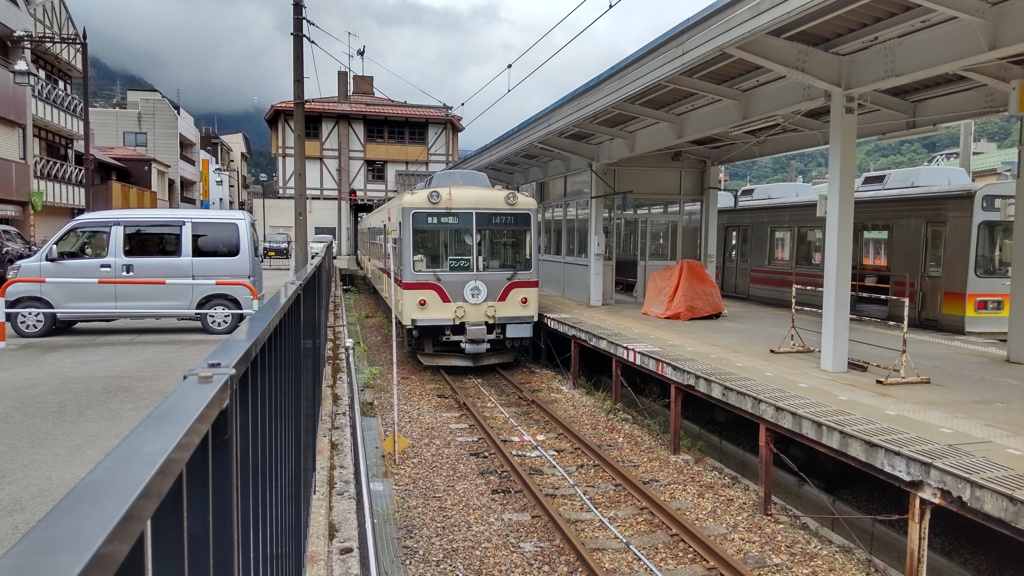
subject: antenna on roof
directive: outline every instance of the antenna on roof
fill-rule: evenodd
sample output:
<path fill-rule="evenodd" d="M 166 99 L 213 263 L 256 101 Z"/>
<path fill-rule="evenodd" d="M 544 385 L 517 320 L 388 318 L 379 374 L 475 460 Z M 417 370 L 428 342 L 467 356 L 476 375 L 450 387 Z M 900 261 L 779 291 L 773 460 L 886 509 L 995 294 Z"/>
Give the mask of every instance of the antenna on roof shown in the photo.
<path fill-rule="evenodd" d="M 346 31 L 347 35 L 347 41 L 348 63 L 347 70 L 351 71 L 352 58 L 351 41 L 353 37 L 358 38 L 360 37 L 358 35 L 350 31 Z"/>

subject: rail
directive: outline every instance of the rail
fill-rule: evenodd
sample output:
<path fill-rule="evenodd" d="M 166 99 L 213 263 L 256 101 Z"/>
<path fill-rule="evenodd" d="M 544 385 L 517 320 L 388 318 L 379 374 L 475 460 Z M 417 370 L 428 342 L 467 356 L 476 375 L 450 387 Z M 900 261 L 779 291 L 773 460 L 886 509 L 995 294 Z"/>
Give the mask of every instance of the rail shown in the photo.
<path fill-rule="evenodd" d="M 83 574 L 300 574 L 304 572 L 322 386 L 325 367 L 330 294 L 334 273 L 332 259 L 327 257 L 303 268 L 238 329 L 189 372 L 178 387 L 0 559 L 0 574 L 67 576 Z"/>
<path fill-rule="evenodd" d="M 36 284 L 50 283 L 55 284 L 103 284 L 126 285 L 203 285 L 236 286 L 247 288 L 252 296 L 252 310 L 222 311 L 224 313 L 253 314 L 259 310 L 259 295 L 256 289 L 248 282 L 233 280 L 156 279 L 74 278 L 25 278 L 13 278 L 0 285 L 0 349 L 6 348 L 6 292 L 10 286 L 23 283 Z M 124 310 L 104 309 L 67 309 L 39 308 L 30 310 L 46 314 L 99 314 L 108 313 L 113 315 L 126 312 Z M 177 313 L 190 315 L 208 313 L 208 310 L 134 310 L 130 311 L 135 314 L 158 314 L 163 315 Z"/>
<path fill-rule="evenodd" d="M 903 302 L 904 311 L 902 323 L 865 316 L 850 315 L 851 319 L 867 322 L 872 322 L 901 328 L 902 334 L 900 351 L 896 360 L 889 366 L 861 359 L 850 357 L 848 361 L 864 366 L 871 366 L 888 371 L 885 377 L 876 379 L 876 383 L 884 385 L 930 383 L 930 377 L 923 377 L 917 370 L 907 350 L 909 326 L 909 297 L 873 294 L 851 291 L 851 296 Z M 796 312 L 799 310 L 819 314 L 823 311 L 819 309 L 797 305 L 797 289 L 824 293 L 824 288 L 797 284 L 793 283 L 791 295 L 791 325 L 777 347 L 769 350 L 773 354 L 821 352 L 820 350 L 806 345 L 796 325 Z M 913 368 L 915 376 L 911 377 L 907 375 L 907 364 Z M 892 373 L 897 370 L 899 365 L 899 378 L 893 378 Z M 790 345 L 783 349 L 783 345 L 788 337 Z"/>
<path fill-rule="evenodd" d="M 712 564 L 724 576 L 752 576 L 752 572 L 714 541 L 702 533 L 699 528 L 672 508 L 636 478 L 612 460 L 598 447 L 566 423 L 543 402 L 533 395 L 501 369 L 495 368 L 494 372 L 520 397 L 552 423 L 572 442 L 615 479 L 618 485 L 626 490 L 703 558 Z M 559 511 L 549 502 L 526 472 L 514 461 L 510 452 L 502 444 L 496 432 L 488 425 L 448 374 L 442 370 L 440 375 L 458 396 L 488 443 L 534 504 L 548 517 L 549 521 L 572 548 L 577 557 L 586 565 L 586 570 L 591 574 L 602 575 L 607 573 L 601 564 L 590 554 L 577 534 L 566 524 Z"/>

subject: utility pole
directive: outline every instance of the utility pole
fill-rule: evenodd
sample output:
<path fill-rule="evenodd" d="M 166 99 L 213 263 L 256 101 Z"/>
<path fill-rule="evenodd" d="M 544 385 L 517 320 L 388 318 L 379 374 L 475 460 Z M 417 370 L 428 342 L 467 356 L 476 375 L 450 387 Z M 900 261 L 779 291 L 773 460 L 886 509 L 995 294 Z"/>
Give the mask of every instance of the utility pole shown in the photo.
<path fill-rule="evenodd" d="M 83 64 L 83 98 L 84 102 L 83 113 L 83 126 L 84 138 L 83 142 L 84 194 L 84 209 L 86 213 L 94 210 L 94 200 L 92 195 L 93 175 L 93 167 L 94 161 L 91 148 L 90 101 L 90 88 L 91 90 L 87 29 L 83 28 L 81 49 Z"/>
<path fill-rule="evenodd" d="M 304 90 L 304 47 L 305 37 L 303 30 L 305 20 L 304 13 L 304 0 L 293 0 L 293 70 L 294 92 L 294 171 L 293 175 L 294 187 L 294 264 L 296 272 L 308 264 L 308 238 L 306 175 Z M 286 179 L 286 174 L 281 176 Z"/>

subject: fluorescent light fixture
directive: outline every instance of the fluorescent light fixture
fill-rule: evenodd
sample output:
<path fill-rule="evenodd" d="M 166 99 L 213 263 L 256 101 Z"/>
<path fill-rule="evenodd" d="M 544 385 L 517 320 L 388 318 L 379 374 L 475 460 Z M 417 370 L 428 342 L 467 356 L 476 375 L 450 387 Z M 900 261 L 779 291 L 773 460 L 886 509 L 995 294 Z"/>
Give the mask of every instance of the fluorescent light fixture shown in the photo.
<path fill-rule="evenodd" d="M 728 134 L 733 135 L 752 131 L 769 126 L 781 124 L 785 121 L 782 116 L 777 115 L 774 116 L 751 122 L 734 127 L 728 130 Z"/>
<path fill-rule="evenodd" d="M 879 136 L 875 138 L 875 142 L 880 142 L 893 141 L 923 136 L 928 136 L 937 134 L 943 129 L 940 125 L 931 127 L 919 128 L 901 132 L 895 132 Z"/>

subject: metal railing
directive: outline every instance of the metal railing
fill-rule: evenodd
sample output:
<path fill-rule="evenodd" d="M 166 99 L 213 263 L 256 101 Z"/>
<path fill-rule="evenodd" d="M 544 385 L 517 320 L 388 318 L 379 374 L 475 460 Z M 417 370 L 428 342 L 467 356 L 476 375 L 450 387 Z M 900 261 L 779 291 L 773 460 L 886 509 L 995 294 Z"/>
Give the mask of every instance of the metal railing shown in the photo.
<path fill-rule="evenodd" d="M 54 181 L 77 185 L 82 185 L 84 182 L 84 168 L 61 161 L 42 156 L 36 156 L 34 159 L 34 175 L 41 179 Z"/>
<path fill-rule="evenodd" d="M 849 357 L 847 361 L 858 366 L 871 366 L 889 371 L 885 377 L 876 379 L 877 384 L 913 384 L 930 383 L 930 377 L 920 376 L 907 350 L 907 344 L 909 329 L 909 297 L 888 296 L 855 291 L 851 291 L 851 296 L 902 302 L 903 308 L 903 322 L 896 322 L 865 316 L 850 314 L 850 319 L 887 325 L 901 328 L 902 332 L 901 346 L 898 356 L 892 365 L 885 365 L 867 360 Z M 791 325 L 778 346 L 768 351 L 775 354 L 820 352 L 820 349 L 808 346 L 801 336 L 796 323 L 796 314 L 798 310 L 822 315 L 824 310 L 797 305 L 797 290 L 824 293 L 824 288 L 813 286 L 793 284 L 791 292 Z M 915 372 L 915 376 L 908 376 L 907 371 L 908 363 Z M 789 347 L 782 346 L 789 338 Z M 893 377 L 893 372 L 899 372 L 899 377 Z M 871 282 L 871 286 L 877 285 Z"/>
<path fill-rule="evenodd" d="M 79 97 L 62 89 L 56 85 L 43 81 L 39 81 L 34 84 L 32 89 L 33 95 L 72 114 L 78 118 L 82 118 L 84 113 L 84 103 Z"/>
<path fill-rule="evenodd" d="M 304 569 L 323 376 L 325 368 L 329 302 L 334 272 L 330 250 L 325 257 L 303 269 L 195 368 L 185 373 L 183 382 L 0 559 L 0 574 L 64 576 L 83 574 L 302 574 Z"/>

